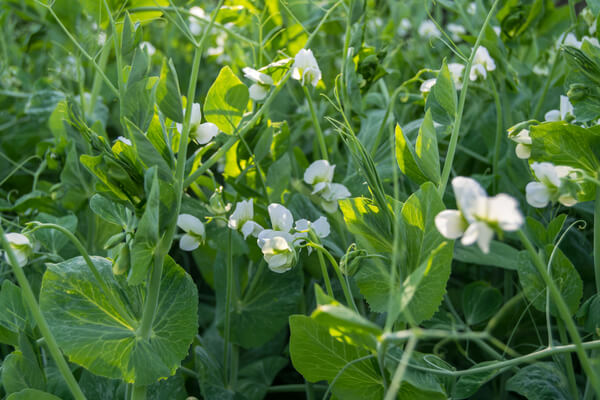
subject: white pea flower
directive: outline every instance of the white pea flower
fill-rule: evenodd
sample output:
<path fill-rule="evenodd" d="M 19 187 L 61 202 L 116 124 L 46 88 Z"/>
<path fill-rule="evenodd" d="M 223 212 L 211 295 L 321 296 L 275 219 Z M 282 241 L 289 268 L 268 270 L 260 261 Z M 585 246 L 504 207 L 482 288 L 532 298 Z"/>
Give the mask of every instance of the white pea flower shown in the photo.
<path fill-rule="evenodd" d="M 418 33 L 421 37 L 429 39 L 440 38 L 441 34 L 434 22 L 433 22 L 429 20 L 426 20 L 422 22 L 418 28 Z"/>
<path fill-rule="evenodd" d="M 407 18 L 403 18 L 400 22 L 398 27 L 397 30 L 398 35 L 402 37 L 407 36 L 411 29 L 412 29 L 412 25 L 409 19 Z"/>
<path fill-rule="evenodd" d="M 155 54 L 156 50 L 156 49 L 150 42 L 146 41 L 145 41 L 141 43 L 141 48 L 145 48 L 149 56 L 153 56 Z"/>
<path fill-rule="evenodd" d="M 190 25 L 190 31 L 191 31 L 193 35 L 198 35 L 202 32 L 202 28 L 200 24 L 198 23 L 197 18 L 204 19 L 206 18 L 206 14 L 204 10 L 200 7 L 195 6 L 190 9 L 190 13 L 193 15 L 188 18 Z"/>
<path fill-rule="evenodd" d="M 195 216 L 188 214 L 179 214 L 177 221 L 177 226 L 186 232 L 180 239 L 179 244 L 180 248 L 185 251 L 192 251 L 199 247 L 205 241 L 205 228 L 203 223 Z"/>
<path fill-rule="evenodd" d="M 573 107 L 569 100 L 568 96 L 560 95 L 560 105 L 558 111 L 557 109 L 551 110 L 546 113 L 544 117 L 546 121 L 550 122 L 559 121 L 565 121 L 570 120 L 573 116 Z"/>
<path fill-rule="evenodd" d="M 461 25 L 453 23 L 449 23 L 447 26 L 447 30 L 451 33 L 451 37 L 453 41 L 458 42 L 462 40 L 461 36 L 459 35 L 463 35 L 466 33 L 466 29 Z"/>
<path fill-rule="evenodd" d="M 521 129 L 517 134 L 513 134 L 513 132 L 509 132 L 509 138 L 517 144 L 515 151 L 518 158 L 523 159 L 528 159 L 531 155 L 531 150 L 532 140 L 530 136 L 530 133 L 528 129 Z"/>
<path fill-rule="evenodd" d="M 128 146 L 132 146 L 132 141 L 122 136 L 120 136 L 115 140 L 121 142 Z"/>
<path fill-rule="evenodd" d="M 423 93 L 429 93 L 435 84 L 437 80 L 436 78 L 431 78 L 431 79 L 424 80 L 420 86 L 419 90 Z"/>
<path fill-rule="evenodd" d="M 576 179 L 577 170 L 573 168 L 565 166 L 556 166 L 548 162 L 535 162 L 531 164 L 531 168 L 539 182 L 531 182 L 526 185 L 526 198 L 528 203 L 532 206 L 538 208 L 542 208 L 547 206 L 549 202 L 558 202 L 565 206 L 570 207 L 577 203 L 576 198 L 569 192 L 562 187 L 562 180 Z"/>
<path fill-rule="evenodd" d="M 268 207 L 268 212 L 270 217 L 272 228 L 277 231 L 288 232 L 292 229 L 293 223 L 293 217 L 290 211 L 284 206 L 280 204 L 275 203 L 271 203 Z"/>
<path fill-rule="evenodd" d="M 306 170 L 303 177 L 305 182 L 310 185 L 315 185 L 315 191 L 317 192 L 324 187 L 323 183 L 330 183 L 333 179 L 335 165 L 331 165 L 327 160 L 317 160 L 310 165 Z"/>
<path fill-rule="evenodd" d="M 270 86 L 274 84 L 272 77 L 259 71 L 249 67 L 245 67 L 243 70 L 245 77 L 253 81 L 255 83 L 250 86 L 249 90 L 250 98 L 255 101 L 262 101 L 266 96 L 268 92 Z"/>
<path fill-rule="evenodd" d="M 260 247 L 266 262 L 270 270 L 277 273 L 283 273 L 291 269 L 295 263 L 296 259 L 296 253 L 292 246 L 286 238 L 278 235 L 274 235 L 264 239 L 264 241 Z"/>
<path fill-rule="evenodd" d="M 106 42 L 107 36 L 106 32 L 102 31 L 101 30 L 98 34 L 97 41 L 98 45 L 103 46 Z"/>
<path fill-rule="evenodd" d="M 501 34 L 501 28 L 498 26 L 492 26 L 492 28 L 497 36 L 500 36 Z"/>
<path fill-rule="evenodd" d="M 471 15 L 475 15 L 477 8 L 476 4 L 475 2 L 471 2 L 467 7 L 466 12 Z"/>
<path fill-rule="evenodd" d="M 309 49 L 301 49 L 296 55 L 294 59 L 294 63 L 292 67 L 292 78 L 300 81 L 303 86 L 309 83 L 316 87 L 322 75 L 317 62 L 311 50 Z"/>
<path fill-rule="evenodd" d="M 451 77 L 455 86 L 457 90 L 461 90 L 463 85 L 463 75 L 465 67 L 463 64 L 457 63 L 450 63 L 447 65 Z"/>
<path fill-rule="evenodd" d="M 325 188 L 320 194 L 323 200 L 321 204 L 324 210 L 329 213 L 333 213 L 337 211 L 338 205 L 338 200 L 349 198 L 351 194 L 347 188 L 343 184 L 335 183 L 329 183 Z"/>
<path fill-rule="evenodd" d="M 473 60 L 473 64 L 470 71 L 470 80 L 473 81 L 477 80 L 480 76 L 483 80 L 487 77 L 487 73 L 496 69 L 495 61 L 493 59 L 486 48 L 482 46 L 479 46 L 476 52 Z"/>
<path fill-rule="evenodd" d="M 201 145 L 205 144 L 211 141 L 214 137 L 218 135 L 219 131 L 218 127 L 213 123 L 209 122 L 201 123 L 202 119 L 200 104 L 194 103 L 191 110 L 190 125 L 190 137 Z M 176 129 L 181 133 L 183 130 L 183 125 L 177 122 Z"/>
<path fill-rule="evenodd" d="M 18 233 L 7 233 L 5 236 L 13 252 L 16 257 L 18 266 L 23 268 L 27 263 L 29 258 L 33 251 L 33 246 L 31 242 L 28 237 L 22 234 Z M 5 261 L 10 264 L 10 261 L 7 253 L 5 251 L 4 255 Z"/>
<path fill-rule="evenodd" d="M 308 232 L 308 230 L 312 228 L 317 237 L 322 238 L 329 236 L 330 232 L 330 225 L 326 217 L 322 216 L 313 222 L 306 219 L 300 219 L 295 222 L 295 230 L 301 233 Z"/>
<path fill-rule="evenodd" d="M 462 236 L 461 243 L 466 246 L 476 242 L 479 247 L 484 253 L 488 253 L 491 240 L 496 230 L 507 231 L 516 231 L 523 223 L 523 217 L 519 210 L 517 201 L 509 195 L 499 194 L 493 197 L 488 197 L 484 189 L 474 179 L 463 177 L 457 177 L 452 180 L 452 184 L 456 199 L 458 210 L 444 210 L 435 217 L 435 223 L 438 230 L 443 236 L 449 239 L 456 239 Z"/>
<path fill-rule="evenodd" d="M 245 240 L 250 235 L 257 237 L 260 232 L 263 231 L 263 227 L 253 221 L 253 199 L 238 202 L 234 211 L 231 215 L 228 222 L 229 228 L 237 230 L 240 228 Z"/>

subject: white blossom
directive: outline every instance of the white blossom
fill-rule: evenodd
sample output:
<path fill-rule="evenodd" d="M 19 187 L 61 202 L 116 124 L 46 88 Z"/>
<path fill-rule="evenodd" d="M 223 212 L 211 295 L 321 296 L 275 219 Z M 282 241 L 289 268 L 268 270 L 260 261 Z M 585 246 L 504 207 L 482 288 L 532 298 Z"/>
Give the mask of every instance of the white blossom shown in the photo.
<path fill-rule="evenodd" d="M 265 260 L 270 270 L 277 273 L 283 273 L 291 269 L 295 263 L 296 257 L 295 251 L 288 241 L 283 237 L 275 234 L 274 236 L 264 239 L 261 249 Z"/>
<path fill-rule="evenodd" d="M 402 18 L 398 26 L 397 31 L 398 35 L 402 37 L 407 36 L 411 29 L 412 29 L 412 25 L 409 19 L 407 18 Z"/>
<path fill-rule="evenodd" d="M 437 79 L 436 78 L 432 78 L 424 81 L 422 83 L 419 89 L 422 93 L 429 93 L 433 87 L 436 83 Z"/>
<path fill-rule="evenodd" d="M 495 61 L 493 59 L 486 48 L 482 46 L 478 46 L 477 50 L 473 59 L 473 63 L 470 72 L 470 80 L 473 81 L 477 80 L 480 76 L 483 80 L 487 77 L 487 73 L 496 69 Z"/>
<path fill-rule="evenodd" d="M 569 191 L 564 188 L 562 180 L 575 180 L 577 177 L 577 170 L 567 166 L 556 166 L 548 162 L 533 162 L 531 168 L 538 181 L 528 183 L 526 187 L 526 198 L 528 203 L 532 206 L 538 208 L 546 207 L 548 203 L 557 201 L 565 206 L 570 207 L 577 203 L 576 199 Z"/>
<path fill-rule="evenodd" d="M 463 75 L 465 67 L 463 64 L 457 63 L 449 63 L 447 66 L 451 77 L 455 86 L 457 90 L 461 90 L 463 85 Z"/>
<path fill-rule="evenodd" d="M 335 165 L 331 165 L 327 160 L 318 160 L 314 162 L 306 169 L 303 177 L 305 182 L 310 185 L 317 184 L 323 182 L 330 183 L 333 178 L 335 167 Z"/>
<path fill-rule="evenodd" d="M 7 233 L 5 236 L 16 258 L 19 267 L 23 267 L 27 264 L 29 257 L 33 251 L 33 246 L 31 242 L 28 237 L 22 234 L 18 233 Z M 8 256 L 7 252 L 4 252 L 4 257 L 6 262 L 10 264 L 10 260 Z"/>
<path fill-rule="evenodd" d="M 453 41 L 458 42 L 462 40 L 461 36 L 459 35 L 463 35 L 466 33 L 466 29 L 461 25 L 453 23 L 449 23 L 446 28 L 451 33 L 451 37 Z"/>
<path fill-rule="evenodd" d="M 259 224 L 253 221 L 254 214 L 253 211 L 253 199 L 238 202 L 234 211 L 229 218 L 228 223 L 229 228 L 236 230 L 240 229 L 245 239 L 250 235 L 258 238 L 258 234 L 264 229 Z"/>
<path fill-rule="evenodd" d="M 153 56 L 155 54 L 156 50 L 156 48 L 150 42 L 146 41 L 145 41 L 141 43 L 141 48 L 145 48 L 149 56 Z"/>
<path fill-rule="evenodd" d="M 295 230 L 298 232 L 308 232 L 308 230 L 312 228 L 317 237 L 322 238 L 329 236 L 330 232 L 330 225 L 326 217 L 322 216 L 313 222 L 306 219 L 300 219 L 295 222 Z"/>
<path fill-rule="evenodd" d="M 268 207 L 268 211 L 273 229 L 279 231 L 288 232 L 292 229 L 293 223 L 293 217 L 290 211 L 284 206 L 280 204 L 275 203 L 271 203 Z"/>
<path fill-rule="evenodd" d="M 208 122 L 202 123 L 202 114 L 200 104 L 194 103 L 192 106 L 190 120 L 190 138 L 194 140 L 199 144 L 203 145 L 211 141 L 219 132 L 218 127 L 213 123 Z M 183 130 L 183 125 L 177 122 L 176 128 L 181 134 Z"/>
<path fill-rule="evenodd" d="M 205 241 L 205 228 L 203 223 L 195 216 L 188 214 L 179 214 L 176 225 L 186 233 L 180 238 L 179 245 L 182 250 L 187 251 L 192 251 L 199 247 Z"/>
<path fill-rule="evenodd" d="M 515 151 L 518 158 L 523 159 L 528 159 L 531 155 L 531 150 L 532 140 L 530 136 L 530 133 L 528 129 L 522 129 L 516 134 L 512 133 L 514 132 L 509 132 L 509 138 L 517 144 Z"/>
<path fill-rule="evenodd" d="M 272 77 L 257 70 L 249 67 L 243 68 L 244 76 L 254 82 L 249 89 L 250 98 L 256 101 L 262 101 L 266 96 L 268 92 L 270 86 L 274 84 Z"/>
<path fill-rule="evenodd" d="M 317 62 L 311 50 L 309 49 L 301 49 L 296 55 L 294 59 L 294 63 L 292 67 L 292 78 L 300 81 L 303 86 L 309 83 L 314 87 L 316 87 L 322 75 Z"/>
<path fill-rule="evenodd" d="M 349 198 L 351 194 L 347 188 L 343 184 L 335 183 L 329 183 L 325 188 L 320 194 L 323 200 L 321 204 L 324 210 L 329 213 L 333 213 L 337 211 L 338 205 L 338 200 Z"/>
<path fill-rule="evenodd" d="M 484 253 L 488 253 L 491 240 L 495 230 L 510 231 L 516 231 L 523 223 L 523 217 L 519 211 L 517 201 L 509 195 L 499 194 L 493 197 L 488 197 L 484 189 L 474 179 L 463 177 L 457 177 L 452 180 L 452 184 L 456 199 L 458 210 L 444 210 L 436 216 L 435 223 L 438 230 L 443 236 L 449 239 L 456 239 L 462 236 L 461 243 L 465 245 L 470 245 L 476 242 L 479 247 Z"/>
<path fill-rule="evenodd" d="M 475 2 L 471 2 L 467 7 L 466 12 L 471 15 L 475 15 L 477 8 L 476 4 Z"/>
<path fill-rule="evenodd" d="M 558 121 L 566 121 L 573 118 L 573 107 L 569 100 L 568 96 L 560 95 L 560 102 L 559 109 L 554 109 L 547 112 L 544 117 L 545 121 L 551 122 Z"/>
<path fill-rule="evenodd" d="M 429 39 L 438 38 L 442 37 L 441 36 L 441 34 L 434 22 L 433 22 L 429 20 L 426 20 L 422 22 L 418 28 L 418 32 L 419 36 Z"/>
<path fill-rule="evenodd" d="M 193 35 L 198 35 L 202 32 L 202 28 L 200 24 L 198 22 L 197 18 L 204 19 L 206 19 L 206 14 L 204 10 L 200 7 L 195 6 L 190 9 L 190 13 L 193 15 L 188 18 L 190 25 L 190 31 L 191 31 Z"/>

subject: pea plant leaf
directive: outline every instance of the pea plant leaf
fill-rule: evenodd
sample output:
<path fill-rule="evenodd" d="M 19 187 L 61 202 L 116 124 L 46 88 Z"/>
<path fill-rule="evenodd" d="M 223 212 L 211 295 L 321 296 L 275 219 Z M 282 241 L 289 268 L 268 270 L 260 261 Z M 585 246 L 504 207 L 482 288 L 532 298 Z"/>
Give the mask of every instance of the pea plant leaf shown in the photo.
<path fill-rule="evenodd" d="M 204 115 L 207 121 L 215 124 L 223 132 L 231 136 L 237 129 L 248 103 L 249 97 L 249 93 L 248 89 L 233 72 L 230 67 L 227 66 L 222 68 L 215 81 L 208 91 L 204 105 Z"/>
<path fill-rule="evenodd" d="M 451 125 L 455 119 L 457 100 L 456 88 L 455 87 L 447 65 L 446 60 L 444 60 L 437 76 L 435 85 L 431 89 L 426 101 L 426 109 L 431 111 L 433 120 L 444 125 Z"/>
<path fill-rule="evenodd" d="M 152 325 L 151 339 L 143 339 L 136 335 L 136 326 L 129 325 L 125 316 L 119 314 L 99 285 L 81 256 L 57 264 L 49 264 L 43 278 L 40 296 L 40 307 L 61 348 L 71 361 L 86 368 L 95 374 L 141 385 L 148 385 L 173 375 L 188 352 L 188 348 L 196 333 L 198 324 L 197 309 L 197 290 L 190 276 L 169 257 L 165 259 L 156 315 Z M 111 261 L 101 257 L 93 257 L 92 261 L 109 288 L 121 301 L 128 313 L 136 319 L 140 317 L 145 286 L 130 286 L 113 275 Z"/>
<path fill-rule="evenodd" d="M 182 124 L 184 119 L 183 111 L 183 107 L 177 74 L 175 67 L 171 59 L 167 60 L 164 58 L 160 74 L 160 79 L 157 88 L 156 96 L 157 98 L 157 103 L 161 111 L 171 120 Z"/>

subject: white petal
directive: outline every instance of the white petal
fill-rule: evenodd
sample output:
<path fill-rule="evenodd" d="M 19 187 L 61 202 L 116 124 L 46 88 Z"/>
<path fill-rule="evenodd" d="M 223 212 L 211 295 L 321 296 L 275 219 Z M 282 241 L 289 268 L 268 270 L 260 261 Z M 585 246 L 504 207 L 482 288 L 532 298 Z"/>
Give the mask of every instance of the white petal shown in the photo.
<path fill-rule="evenodd" d="M 558 110 L 551 110 L 547 112 L 544 117 L 545 121 L 552 122 L 556 121 L 560 121 L 561 119 L 560 111 Z"/>
<path fill-rule="evenodd" d="M 530 166 L 534 173 L 537 179 L 544 184 L 553 186 L 558 187 L 560 186 L 560 179 L 555 166 L 551 163 L 547 162 L 533 162 Z"/>
<path fill-rule="evenodd" d="M 190 8 L 190 13 L 195 16 L 199 18 L 204 18 L 206 17 L 206 13 L 205 12 L 201 7 L 195 6 Z"/>
<path fill-rule="evenodd" d="M 245 222 L 241 229 L 244 239 L 245 239 L 250 235 L 255 236 L 253 237 L 258 237 L 259 233 L 263 231 L 264 229 L 262 226 L 257 223 L 253 221 L 249 220 L 249 221 Z"/>
<path fill-rule="evenodd" d="M 274 230 L 278 230 L 286 232 L 290 231 L 293 225 L 293 217 L 290 211 L 285 207 L 277 203 L 273 203 L 268 206 L 268 210 L 271 221 L 272 226 Z"/>
<path fill-rule="evenodd" d="M 510 136 L 509 137 L 511 140 L 517 143 L 530 145 L 532 144 L 532 140 L 530 136 L 530 133 L 528 129 L 521 129 L 516 135 Z"/>
<path fill-rule="evenodd" d="M 449 239 L 455 239 L 463 235 L 467 226 L 466 222 L 463 217 L 459 210 L 444 210 L 436 215 L 435 220 L 435 224 L 439 232 L 445 237 Z"/>
<path fill-rule="evenodd" d="M 470 74 L 470 80 L 473 81 L 477 80 L 481 76 L 484 80 L 487 76 L 487 73 L 485 68 L 484 65 L 480 64 L 475 64 L 471 67 Z"/>
<path fill-rule="evenodd" d="M 338 202 L 336 201 L 329 201 L 323 200 L 321 203 L 322 208 L 327 212 L 327 213 L 332 214 L 336 212 L 338 207 Z"/>
<path fill-rule="evenodd" d="M 429 93 L 435 84 L 437 80 L 436 78 L 431 78 L 433 79 L 428 79 L 421 83 L 419 90 L 423 93 Z"/>
<path fill-rule="evenodd" d="M 269 75 L 262 73 L 255 69 L 249 67 L 245 67 L 242 71 L 243 71 L 245 77 L 253 81 L 254 82 L 259 83 L 265 85 L 272 85 L 273 83 L 273 79 Z"/>
<path fill-rule="evenodd" d="M 517 200 L 506 194 L 500 194 L 488 199 L 488 220 L 497 222 L 500 228 L 505 231 L 514 231 L 518 230 L 524 221 L 523 217 L 519 209 Z"/>
<path fill-rule="evenodd" d="M 195 102 L 192 106 L 190 123 L 191 125 L 200 124 L 202 115 L 201 111 L 200 104 L 196 103 Z"/>
<path fill-rule="evenodd" d="M 526 199 L 529 204 L 534 207 L 538 208 L 542 208 L 546 206 L 550 200 L 550 194 L 547 186 L 541 183 L 537 182 L 529 182 L 526 187 Z"/>
<path fill-rule="evenodd" d="M 213 123 L 207 122 L 198 125 L 195 131 L 192 136 L 197 142 L 197 143 L 202 145 L 207 143 L 211 141 L 214 137 L 218 135 L 219 131 L 218 127 Z"/>
<path fill-rule="evenodd" d="M 567 207 L 571 207 L 575 205 L 578 202 L 576 198 L 575 198 L 570 194 L 564 194 L 559 196 L 558 201 L 563 205 Z"/>
<path fill-rule="evenodd" d="M 518 158 L 523 159 L 529 159 L 531 155 L 531 145 L 529 145 L 518 143 L 515 149 L 515 152 Z"/>
<path fill-rule="evenodd" d="M 27 236 L 24 235 L 19 233 L 8 233 L 5 235 L 7 240 L 11 245 L 16 246 L 25 246 L 32 247 L 31 243 Z"/>
<path fill-rule="evenodd" d="M 335 167 L 335 165 L 331 165 L 327 160 L 317 160 L 310 165 L 305 171 L 304 176 L 304 181 L 310 185 L 321 182 L 331 182 L 333 178 Z"/>
<path fill-rule="evenodd" d="M 322 193 L 322 197 L 327 201 L 335 201 L 348 198 L 352 195 L 347 188 L 343 184 L 335 183 L 331 183 L 326 190 Z"/>
<path fill-rule="evenodd" d="M 179 244 L 180 249 L 184 251 L 192 251 L 199 247 L 199 243 L 197 239 L 192 236 L 188 234 L 184 234 L 180 239 Z"/>
<path fill-rule="evenodd" d="M 478 182 L 471 178 L 463 177 L 457 177 L 452 180 L 452 185 L 458 208 L 464 217 L 469 223 L 473 222 L 475 213 L 477 213 L 479 206 L 481 203 L 480 198 L 487 198 L 487 195 L 485 191 Z"/>
<path fill-rule="evenodd" d="M 320 182 L 316 184 L 315 184 L 313 188 L 312 194 L 320 194 L 318 193 L 329 191 L 329 187 L 330 183 L 328 182 Z"/>
<path fill-rule="evenodd" d="M 573 114 L 573 107 L 569 100 L 568 96 L 561 95 L 560 98 L 560 114 L 561 120 L 565 120 L 568 116 Z"/>
<path fill-rule="evenodd" d="M 311 226 L 319 238 L 324 238 L 330 235 L 330 225 L 326 217 L 322 216 L 312 223 Z"/>
<path fill-rule="evenodd" d="M 204 237 L 205 233 L 205 228 L 203 223 L 196 217 L 192 215 L 188 214 L 179 214 L 177 221 L 177 226 L 187 233 L 192 233 L 202 237 Z"/>
<path fill-rule="evenodd" d="M 282 252 L 292 251 L 292 249 L 286 238 L 277 235 L 272 237 L 265 240 L 263 245 L 261 249 L 264 255 L 271 255 L 276 254 Z"/>
<path fill-rule="evenodd" d="M 256 84 L 251 85 L 249 89 L 249 95 L 252 100 L 257 101 L 261 101 L 266 97 L 268 92 L 266 88 L 263 86 L 259 84 L 255 83 Z"/>
<path fill-rule="evenodd" d="M 228 226 L 233 229 L 238 229 L 247 221 L 253 219 L 253 199 L 249 199 L 237 203 L 234 211 L 231 215 L 228 222 Z"/>
<path fill-rule="evenodd" d="M 300 232 L 304 232 L 309 230 L 311 223 L 306 219 L 300 219 L 295 222 L 295 230 Z"/>
<path fill-rule="evenodd" d="M 484 222 L 479 221 L 470 225 L 465 232 L 461 240 L 461 243 L 466 246 L 470 245 L 476 242 L 480 248 L 484 253 L 489 253 L 489 245 L 491 240 L 493 236 L 493 230 Z"/>
<path fill-rule="evenodd" d="M 257 245 L 262 249 L 267 241 L 276 237 L 280 237 L 285 239 L 288 243 L 291 248 L 294 241 L 294 236 L 287 232 L 279 231 L 271 229 L 264 229 L 258 233 L 257 238 Z"/>

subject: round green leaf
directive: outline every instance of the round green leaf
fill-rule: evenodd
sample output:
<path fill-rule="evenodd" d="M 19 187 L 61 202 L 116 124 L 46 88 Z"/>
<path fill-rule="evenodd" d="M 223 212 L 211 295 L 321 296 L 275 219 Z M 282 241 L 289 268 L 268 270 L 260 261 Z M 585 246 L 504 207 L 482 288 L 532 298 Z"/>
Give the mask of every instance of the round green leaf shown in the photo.
<path fill-rule="evenodd" d="M 40 306 L 59 345 L 72 362 L 79 364 L 100 376 L 122 379 L 127 382 L 146 385 L 173 374 L 187 353 L 198 327 L 197 306 L 198 301 L 196 288 L 190 276 L 169 257 L 165 258 L 157 311 L 150 338 L 146 340 L 136 336 L 136 326 L 129 326 L 125 317 L 116 311 L 81 257 L 77 257 L 58 264 L 49 265 L 44 275 L 40 297 Z M 105 258 L 93 257 L 93 262 L 108 286 L 123 303 L 124 307 L 134 319 L 139 320 L 146 291 L 144 286 L 131 287 L 111 273 L 112 263 Z"/>

